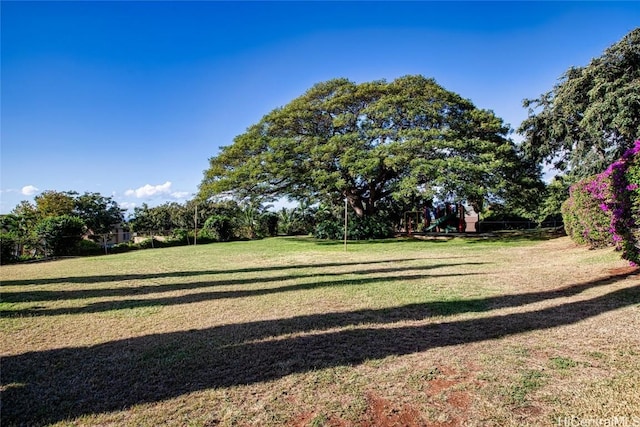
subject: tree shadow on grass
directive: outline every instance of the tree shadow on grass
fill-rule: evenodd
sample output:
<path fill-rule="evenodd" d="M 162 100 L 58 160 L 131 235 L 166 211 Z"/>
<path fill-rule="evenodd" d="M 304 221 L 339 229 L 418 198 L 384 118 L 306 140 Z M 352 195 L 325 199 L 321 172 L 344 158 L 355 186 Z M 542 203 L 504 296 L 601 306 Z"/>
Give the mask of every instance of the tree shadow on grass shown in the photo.
<path fill-rule="evenodd" d="M 276 380 L 290 374 L 338 366 L 356 365 L 368 360 L 410 354 L 431 349 L 495 339 L 530 331 L 547 329 L 572 324 L 609 311 L 640 303 L 640 284 L 635 284 L 586 300 L 567 302 L 533 311 L 419 325 L 389 327 L 388 322 L 425 318 L 449 304 L 448 311 L 456 312 L 455 302 L 436 302 L 383 309 L 321 314 L 160 334 L 120 340 L 87 347 L 57 349 L 4 357 L 2 361 L 2 425 L 44 425 L 89 414 L 126 409 L 133 405 L 160 401 L 196 391 Z M 630 275 L 622 274 L 547 292 L 495 297 L 475 301 L 485 310 L 504 307 L 524 306 L 533 302 L 570 296 L 581 290 L 615 283 Z M 307 336 L 302 332 L 321 331 Z M 347 325 L 351 328 L 334 330 Z"/>
<path fill-rule="evenodd" d="M 84 306 L 56 308 L 36 307 L 13 310 L 0 310 L 0 317 L 49 316 L 96 313 L 119 310 L 177 305 L 224 299 L 252 297 L 280 293 L 310 290 L 331 287 L 359 286 L 383 283 L 393 286 L 396 281 L 407 282 L 429 278 L 471 276 L 479 273 L 419 274 L 406 275 L 408 270 L 422 271 L 455 266 L 478 265 L 483 263 L 464 263 L 462 264 L 444 264 L 400 269 L 390 268 L 354 271 L 349 274 L 366 274 L 402 272 L 406 274 L 398 277 L 368 277 L 360 279 L 350 278 L 341 280 L 317 281 L 280 286 L 269 288 L 230 290 L 192 293 L 182 295 L 160 298 L 122 299 L 90 303 Z M 181 284 L 142 286 L 138 288 L 118 288 L 59 291 L 37 291 L 3 295 L 4 302 L 68 300 L 118 296 L 133 296 L 183 290 L 188 290 L 225 285 L 254 284 L 305 278 L 321 278 L 344 275 L 342 272 L 316 275 L 287 276 L 268 278 L 236 279 L 220 282 L 200 282 Z M 529 304 L 551 298 L 568 297 L 583 292 L 591 287 L 609 284 L 611 280 L 630 275 L 634 272 L 611 275 L 611 279 L 577 284 L 550 291 L 524 293 L 487 298 L 435 302 L 429 303 L 429 309 L 435 315 L 446 315 L 464 312 L 476 312 L 500 308 L 510 307 L 510 303 L 516 301 L 520 304 Z M 415 319 L 425 318 L 425 304 L 405 305 L 404 313 L 411 313 L 414 307 L 419 313 Z M 393 318 L 392 311 L 387 318 Z"/>
<path fill-rule="evenodd" d="M 225 274 L 259 273 L 273 271 L 282 271 L 293 270 L 303 268 L 324 268 L 379 264 L 424 260 L 425 258 L 403 258 L 399 259 L 390 259 L 370 261 L 339 262 L 331 263 L 324 263 L 300 265 L 301 264 L 259 267 L 251 267 L 235 269 L 180 271 L 153 273 L 79 276 L 47 278 L 37 279 L 11 280 L 3 280 L 0 284 L 3 287 L 29 285 L 41 285 L 75 283 L 84 284 L 88 284 L 108 282 L 122 282 L 136 280 L 142 280 L 210 275 Z M 453 259 L 450 257 L 445 258 L 427 258 L 428 259 Z"/>
<path fill-rule="evenodd" d="M 392 284 L 397 278 L 382 277 L 338 280 L 287 285 L 270 288 L 190 293 L 178 296 L 159 298 L 129 299 L 99 302 L 91 303 L 85 306 L 61 308 L 35 308 L 12 310 L 0 310 L 0 314 L 4 317 L 42 316 L 97 313 L 116 310 L 151 307 L 158 307 L 183 304 L 188 304 L 221 299 L 254 297 L 272 294 L 310 290 L 330 287 L 357 286 L 388 282 Z M 401 276 L 402 281 L 412 281 L 427 278 L 469 276 L 477 273 L 454 273 L 450 274 L 418 274 Z M 195 286 L 210 286 L 210 283 L 204 282 Z"/>
<path fill-rule="evenodd" d="M 479 262 L 466 262 L 462 263 L 434 264 L 425 266 L 383 267 L 339 272 L 323 271 L 299 274 L 293 273 L 286 275 L 236 278 L 214 281 L 160 284 L 127 287 L 76 289 L 46 291 L 48 290 L 3 292 L 2 300 L 6 303 L 56 301 L 111 297 L 137 297 L 151 294 L 211 288 L 223 286 L 255 285 L 294 280 L 317 279 L 314 283 L 288 285 L 269 288 L 206 292 L 165 298 L 121 300 L 93 303 L 86 306 L 67 309 L 48 310 L 43 308 L 39 309 L 0 310 L 0 315 L 7 317 L 34 315 L 48 315 L 90 313 L 137 306 L 155 306 L 181 304 L 217 299 L 235 298 L 336 286 L 354 285 L 399 280 L 415 280 L 430 277 L 439 277 L 469 275 L 474 273 L 460 273 L 440 275 L 421 274 L 425 271 L 448 267 L 465 267 L 486 264 Z M 382 276 L 358 279 L 348 276 L 360 276 L 386 274 L 403 272 L 403 276 Z M 333 277 L 347 277 L 341 280 L 320 280 Z M 416 274 L 406 275 L 414 270 Z"/>

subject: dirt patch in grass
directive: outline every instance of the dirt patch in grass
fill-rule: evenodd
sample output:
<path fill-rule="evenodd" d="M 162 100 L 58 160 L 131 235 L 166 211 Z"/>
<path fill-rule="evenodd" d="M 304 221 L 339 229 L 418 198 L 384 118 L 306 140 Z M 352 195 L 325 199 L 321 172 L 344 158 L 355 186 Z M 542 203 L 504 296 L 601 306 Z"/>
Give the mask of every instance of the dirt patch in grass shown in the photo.
<path fill-rule="evenodd" d="M 613 268 L 608 270 L 609 274 L 616 276 L 621 275 L 629 275 L 627 276 L 635 275 L 639 275 L 640 273 L 640 268 L 636 266 L 625 266 L 627 267 L 623 267 Z"/>
<path fill-rule="evenodd" d="M 367 399 L 368 407 L 365 415 L 358 424 L 364 427 L 390 427 L 395 426 L 418 427 L 426 424 L 422 419 L 419 410 L 408 404 L 403 405 L 399 407 L 391 401 L 382 398 L 373 394 L 368 394 Z"/>

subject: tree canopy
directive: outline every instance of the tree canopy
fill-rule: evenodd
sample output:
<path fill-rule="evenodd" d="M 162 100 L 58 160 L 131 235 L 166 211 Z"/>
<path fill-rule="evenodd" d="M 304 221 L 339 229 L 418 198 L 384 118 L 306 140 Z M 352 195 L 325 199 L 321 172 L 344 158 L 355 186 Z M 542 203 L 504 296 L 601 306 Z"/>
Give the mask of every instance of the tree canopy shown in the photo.
<path fill-rule="evenodd" d="M 124 221 L 123 211 L 112 198 L 103 196 L 98 193 L 85 193 L 81 195 L 74 191 L 61 192 L 48 189 L 34 198 L 35 204 L 25 201 L 20 202 L 9 215 L 0 215 L 0 231 L 4 232 L 3 239 L 7 240 L 7 254 L 3 245 L 2 262 L 10 261 L 28 249 L 58 255 L 70 254 L 77 249 L 77 244 L 85 234 L 95 240 L 111 232 L 112 228 Z"/>
<path fill-rule="evenodd" d="M 636 28 L 618 42 L 607 49 L 602 56 L 594 59 L 586 67 L 573 67 L 564 73 L 552 90 L 535 99 L 526 99 L 523 105 L 529 109 L 529 116 L 521 125 L 518 131 L 526 137 L 522 147 L 533 160 L 550 164 L 560 171 L 569 172 L 577 177 L 585 177 L 602 171 L 627 150 L 640 135 L 640 28 Z"/>
<path fill-rule="evenodd" d="M 75 207 L 75 203 L 74 196 L 78 193 L 67 191 L 69 192 L 62 192 L 51 190 L 46 190 L 34 198 L 36 206 L 36 213 L 39 218 L 43 218 L 66 215 L 71 215 Z"/>
<path fill-rule="evenodd" d="M 120 208 L 116 201 L 111 197 L 105 197 L 98 193 L 89 193 L 87 192 L 75 198 L 75 205 L 74 214 L 84 221 L 89 230 L 97 234 L 104 234 L 109 233 L 114 225 L 118 225 L 124 221 L 124 210 Z"/>
<path fill-rule="evenodd" d="M 227 196 L 270 199 L 281 197 L 302 201 L 320 201 L 338 203 L 345 197 L 358 216 L 374 214 L 379 201 L 391 198 L 399 200 L 420 197 L 426 200 L 440 199 L 466 200 L 478 208 L 486 200 L 493 198 L 507 198 L 514 190 L 535 187 L 539 182 L 540 169 L 533 163 L 524 164 L 513 142 L 507 138 L 509 127 L 491 111 L 476 108 L 471 101 L 445 89 L 432 80 L 419 75 L 402 77 L 388 83 L 384 80 L 357 84 L 345 79 L 336 79 L 316 84 L 304 94 L 283 107 L 271 111 L 212 159 L 200 187 L 200 197 Z"/>
<path fill-rule="evenodd" d="M 113 227 L 124 221 L 124 212 L 113 198 L 103 196 L 99 193 L 92 193 L 86 192 L 81 195 L 74 191 L 61 192 L 53 190 L 48 190 L 35 197 L 35 206 L 27 201 L 23 201 L 13 209 L 12 214 L 19 217 L 24 221 L 28 221 L 32 228 L 37 222 L 47 218 L 66 215 L 76 216 L 82 219 L 90 232 L 98 234 L 108 233 Z"/>

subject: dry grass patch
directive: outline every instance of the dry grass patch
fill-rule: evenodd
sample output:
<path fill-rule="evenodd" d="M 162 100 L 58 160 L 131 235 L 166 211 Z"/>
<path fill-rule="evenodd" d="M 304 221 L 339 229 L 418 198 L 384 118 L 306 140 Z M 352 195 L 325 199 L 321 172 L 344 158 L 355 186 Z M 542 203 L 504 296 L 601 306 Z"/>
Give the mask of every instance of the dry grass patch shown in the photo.
<path fill-rule="evenodd" d="M 383 241 L 350 244 L 346 253 L 341 246 L 297 237 L 144 251 L 104 257 L 65 260 L 31 265 L 3 266 L 0 335 L 2 342 L 2 425 L 243 425 L 276 426 L 495 425 L 550 424 L 570 416 L 585 419 L 640 416 L 638 394 L 640 342 L 640 277 L 609 250 L 589 251 L 575 246 L 566 238 L 543 241 L 515 240 Z"/>

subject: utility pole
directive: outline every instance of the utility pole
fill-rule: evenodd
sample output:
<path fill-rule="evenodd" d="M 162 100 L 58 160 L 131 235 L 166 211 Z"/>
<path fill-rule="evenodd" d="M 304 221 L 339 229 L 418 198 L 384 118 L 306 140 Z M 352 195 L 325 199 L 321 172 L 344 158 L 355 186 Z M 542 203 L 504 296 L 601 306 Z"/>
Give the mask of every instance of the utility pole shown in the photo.
<path fill-rule="evenodd" d="M 344 225 L 344 251 L 347 251 L 347 229 L 348 223 L 347 204 L 347 199 L 345 196 L 344 203 L 345 201 L 345 205 L 344 220 L 345 218 Z"/>
<path fill-rule="evenodd" d="M 197 223 L 198 207 L 196 202 L 195 206 L 194 223 L 194 246 L 198 245 L 197 244 Z"/>

